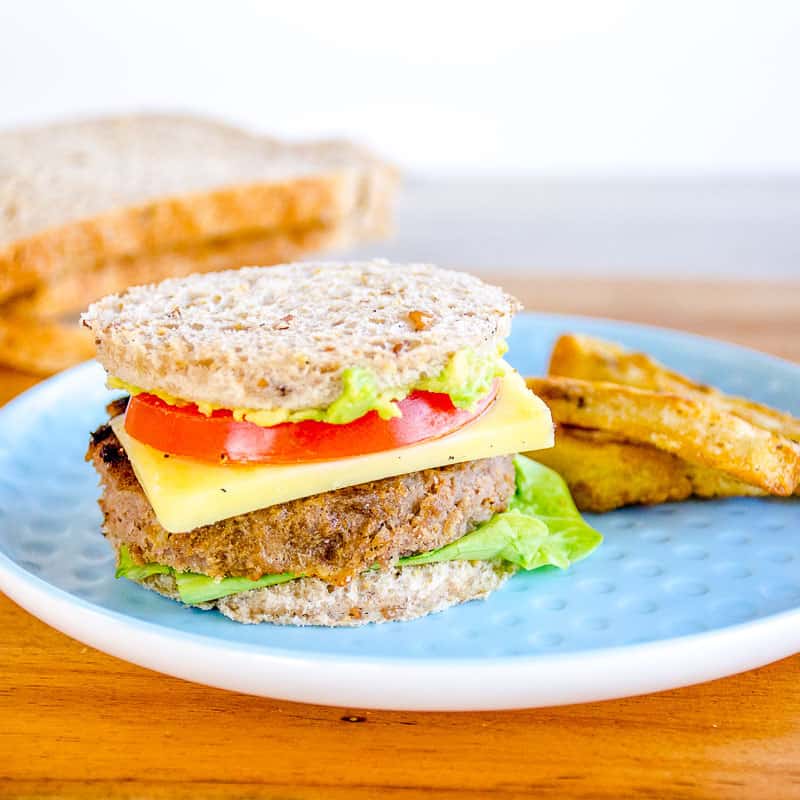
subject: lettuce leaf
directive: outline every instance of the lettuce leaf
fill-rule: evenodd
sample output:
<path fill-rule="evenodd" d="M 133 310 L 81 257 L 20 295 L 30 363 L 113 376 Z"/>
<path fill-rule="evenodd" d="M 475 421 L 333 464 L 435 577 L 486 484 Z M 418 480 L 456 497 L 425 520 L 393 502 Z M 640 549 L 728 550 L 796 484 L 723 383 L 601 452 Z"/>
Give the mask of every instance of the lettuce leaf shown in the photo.
<path fill-rule="evenodd" d="M 545 523 L 549 531 L 546 547 L 553 560 L 546 562 L 561 566 L 555 559 L 560 556 L 565 562 L 573 563 L 591 554 L 603 540 L 602 535 L 585 522 L 575 505 L 566 483 L 557 472 L 525 456 L 517 455 L 514 459 L 517 490 L 509 505 L 509 510 L 535 517 Z"/>
<path fill-rule="evenodd" d="M 514 564 L 525 569 L 532 569 L 540 564 L 535 564 L 536 556 L 546 541 L 549 534 L 547 526 L 541 521 L 516 511 L 508 511 L 496 515 L 472 532 L 455 541 L 436 550 L 399 559 L 399 563 L 404 566 L 418 565 L 458 560 L 481 561 L 503 560 Z"/>
<path fill-rule="evenodd" d="M 514 461 L 517 488 L 507 511 L 497 514 L 470 533 L 437 550 L 402 558 L 398 561 L 403 567 L 458 560 L 481 561 L 499 560 L 508 562 L 528 571 L 546 565 L 552 565 L 563 569 L 590 554 L 602 542 L 602 536 L 585 522 L 575 506 L 565 482 L 556 472 L 524 456 L 515 456 Z M 155 574 L 172 574 L 175 578 L 181 600 L 188 604 L 202 603 L 240 592 L 286 582 L 303 576 L 290 573 L 266 575 L 257 580 L 240 577 L 217 579 L 198 574 L 178 572 L 167 566 L 156 564 L 134 564 L 127 547 L 122 546 L 119 551 L 119 562 L 115 576 L 139 580 Z"/>
<path fill-rule="evenodd" d="M 205 602 L 243 591 L 274 585 L 289 581 L 301 576 L 290 573 L 264 575 L 256 581 L 245 577 L 231 577 L 219 579 L 196 573 L 175 571 L 172 567 L 155 563 L 141 565 L 134 562 L 126 545 L 122 545 L 119 549 L 117 566 L 115 577 L 139 581 L 154 574 L 171 574 L 175 579 L 181 600 L 189 605 Z"/>
<path fill-rule="evenodd" d="M 132 580 L 141 580 L 155 574 L 173 574 L 173 568 L 155 563 L 142 564 L 138 564 L 134 562 L 126 545 L 122 545 L 119 549 L 118 556 L 118 562 L 115 574 L 116 578 L 126 577 Z"/>
<path fill-rule="evenodd" d="M 275 585 L 293 580 L 299 576 L 289 573 L 264 575 L 260 579 L 254 580 L 244 577 L 231 577 L 220 579 L 215 579 L 201 574 L 175 572 L 175 577 L 179 594 L 183 603 L 194 604 L 211 601 L 229 595 L 252 589 Z"/>
<path fill-rule="evenodd" d="M 517 488 L 507 511 L 497 514 L 491 519 L 460 539 L 436 550 L 400 559 L 401 565 L 417 565 L 454 560 L 505 560 L 528 571 L 548 564 L 564 569 L 590 554 L 602 542 L 602 536 L 585 522 L 575 506 L 565 482 L 556 472 L 524 456 L 516 456 L 514 460 Z"/>

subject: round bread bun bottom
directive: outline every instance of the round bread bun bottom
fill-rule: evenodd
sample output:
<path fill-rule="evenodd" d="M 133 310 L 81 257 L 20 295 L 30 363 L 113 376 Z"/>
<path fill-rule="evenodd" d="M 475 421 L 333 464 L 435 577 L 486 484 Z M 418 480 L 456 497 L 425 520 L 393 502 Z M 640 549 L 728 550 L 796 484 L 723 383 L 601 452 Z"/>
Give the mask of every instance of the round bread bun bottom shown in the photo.
<path fill-rule="evenodd" d="M 250 624 L 265 622 L 284 625 L 339 627 L 415 619 L 469 600 L 483 598 L 503 584 L 516 570 L 510 563 L 453 561 L 364 573 L 345 586 L 331 586 L 318 578 L 301 578 L 278 585 L 250 590 L 198 605 L 202 609 L 215 608 L 234 621 Z M 140 582 L 150 589 L 180 602 L 175 579 L 170 575 L 158 574 L 144 579 Z"/>

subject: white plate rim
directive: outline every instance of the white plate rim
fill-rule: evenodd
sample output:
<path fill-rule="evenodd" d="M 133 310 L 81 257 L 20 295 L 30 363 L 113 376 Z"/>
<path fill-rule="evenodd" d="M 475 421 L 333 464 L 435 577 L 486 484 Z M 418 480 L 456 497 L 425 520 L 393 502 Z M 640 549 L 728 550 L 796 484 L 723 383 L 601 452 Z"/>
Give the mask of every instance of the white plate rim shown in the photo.
<path fill-rule="evenodd" d="M 83 643 L 140 666 L 219 688 L 288 700 L 358 708 L 445 711 L 505 709 L 603 700 L 681 687 L 759 667 L 800 651 L 800 607 L 719 629 L 661 640 L 578 652 L 480 659 L 450 658 L 387 661 L 384 657 L 308 653 L 301 657 L 281 648 L 229 641 L 222 645 L 212 637 L 168 628 L 95 605 L 47 583 L 0 552 L 0 586 L 9 597 L 41 620 Z M 644 329 L 686 340 L 699 340 L 734 354 L 744 351 L 781 366 L 798 367 L 793 362 L 750 348 L 672 329 L 587 316 L 537 313 L 537 317 L 555 321 L 612 322 L 635 331 Z M 32 401 L 92 362 L 86 362 L 30 389 L 9 402 L 1 412 Z M 595 680 L 589 688 L 582 679 L 590 662 Z M 453 681 L 453 668 L 459 668 L 458 681 Z"/>
<path fill-rule="evenodd" d="M 482 659 L 441 659 L 418 662 L 412 659 L 392 662 L 372 657 L 356 658 L 329 653 L 323 660 L 295 656 L 277 647 L 268 652 L 264 648 L 242 642 L 227 642 L 223 648 L 213 638 L 184 631 L 166 631 L 159 625 L 95 606 L 31 575 L 0 553 L 0 576 L 5 594 L 43 622 L 92 647 L 145 668 L 222 689 L 286 700 L 346 707 L 395 710 L 474 711 L 550 706 L 603 700 L 677 688 L 730 675 L 764 665 L 796 653 L 800 647 L 800 608 L 719 629 L 662 640 L 574 653 Z M 586 687 L 586 666 L 591 665 L 594 682 Z M 453 668 L 459 668 L 458 681 L 453 680 Z"/>

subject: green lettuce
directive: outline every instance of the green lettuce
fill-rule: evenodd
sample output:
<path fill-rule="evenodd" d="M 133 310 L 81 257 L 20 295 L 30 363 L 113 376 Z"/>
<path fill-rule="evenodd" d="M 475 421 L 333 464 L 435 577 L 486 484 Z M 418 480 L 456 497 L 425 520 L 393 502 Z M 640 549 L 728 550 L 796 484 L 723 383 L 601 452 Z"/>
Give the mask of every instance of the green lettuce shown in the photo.
<path fill-rule="evenodd" d="M 255 581 L 244 577 L 231 577 L 220 579 L 216 579 L 200 574 L 184 572 L 174 572 L 178 590 L 181 600 L 188 604 L 194 604 L 211 601 L 232 594 L 263 587 L 275 585 L 293 580 L 298 577 L 292 573 L 272 574 L 263 576 Z"/>
<path fill-rule="evenodd" d="M 506 561 L 526 571 L 547 565 L 565 568 L 590 554 L 602 542 L 602 536 L 585 522 L 575 506 L 565 482 L 556 472 L 524 456 L 515 456 L 514 463 L 517 488 L 507 511 L 497 514 L 468 534 L 442 548 L 399 559 L 400 566 L 411 566 L 458 560 L 479 561 Z M 181 600 L 188 604 L 202 603 L 247 590 L 283 583 L 303 576 L 290 573 L 266 575 L 256 581 L 241 576 L 218 579 L 194 573 L 178 572 L 167 566 L 156 564 L 134 564 L 127 547 L 121 546 L 116 576 L 139 580 L 155 574 L 169 574 L 174 575 Z"/>
<path fill-rule="evenodd" d="M 139 564 L 134 562 L 126 545 L 122 545 L 119 550 L 117 567 L 115 577 L 139 581 L 155 574 L 168 574 L 174 576 L 182 602 L 189 604 L 195 604 L 221 598 L 228 595 L 257 588 L 279 584 L 302 577 L 291 573 L 269 574 L 255 580 L 244 577 L 217 578 L 190 572 L 180 572 L 168 566 L 155 563 Z"/>
<path fill-rule="evenodd" d="M 464 537 L 436 550 L 400 559 L 401 565 L 417 565 L 454 560 L 504 560 L 528 571 L 546 565 L 553 565 L 563 569 L 590 554 L 602 542 L 602 536 L 585 522 L 575 506 L 565 482 L 556 472 L 528 458 L 517 455 L 514 461 L 517 488 L 507 511 L 497 514 Z"/>
<path fill-rule="evenodd" d="M 508 511 L 496 515 L 472 532 L 453 542 L 436 550 L 402 558 L 398 562 L 404 566 L 410 566 L 458 560 L 479 561 L 501 560 L 509 562 L 525 569 L 532 569 L 542 564 L 536 563 L 538 554 L 549 536 L 548 527 L 542 521 L 515 511 Z"/>
<path fill-rule="evenodd" d="M 132 580 L 141 580 L 155 574 L 173 574 L 173 569 L 167 566 L 155 563 L 141 564 L 135 563 L 131 557 L 127 546 L 123 545 L 119 548 L 118 557 L 118 562 L 115 574 L 116 578 L 126 577 Z"/>

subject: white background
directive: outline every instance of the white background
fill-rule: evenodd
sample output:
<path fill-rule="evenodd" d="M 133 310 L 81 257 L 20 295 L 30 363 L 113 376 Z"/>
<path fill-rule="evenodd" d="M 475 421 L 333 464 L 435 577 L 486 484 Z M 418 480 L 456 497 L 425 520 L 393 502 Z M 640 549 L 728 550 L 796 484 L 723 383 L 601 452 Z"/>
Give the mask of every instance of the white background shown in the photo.
<path fill-rule="evenodd" d="M 405 165 L 438 172 L 652 173 L 800 171 L 800 3 L 795 0 L 549 0 L 537 2 L 333 1 L 302 2 L 115 0 L 4 0 L 0 5 L 0 125 L 86 111 L 136 107 L 184 107 L 213 111 L 262 129 L 289 134 L 343 133 L 369 141 Z"/>
<path fill-rule="evenodd" d="M 0 0 L 0 127 L 81 114 L 136 109 L 183 109 L 209 112 L 261 131 L 290 136 L 346 135 L 365 142 L 400 165 L 410 179 L 401 201 L 398 237 L 386 246 L 389 255 L 485 268 L 494 266 L 554 269 L 760 275 L 800 273 L 800 73 L 800 2 L 796 0 L 577 0 L 461 2 L 340 0 L 297 2 L 154 0 Z"/>

